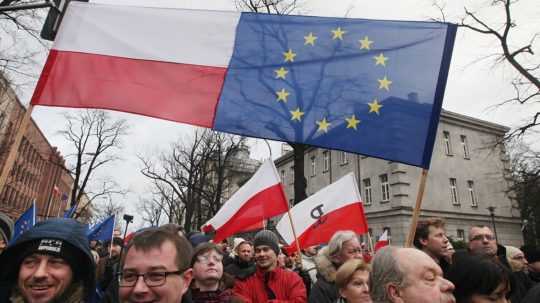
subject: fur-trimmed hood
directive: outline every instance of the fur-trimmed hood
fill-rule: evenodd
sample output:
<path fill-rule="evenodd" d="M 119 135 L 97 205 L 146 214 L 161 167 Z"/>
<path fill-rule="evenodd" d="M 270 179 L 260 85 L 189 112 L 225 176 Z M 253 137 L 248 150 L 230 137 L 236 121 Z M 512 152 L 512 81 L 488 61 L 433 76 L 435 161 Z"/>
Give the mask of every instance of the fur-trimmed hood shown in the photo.
<path fill-rule="evenodd" d="M 323 277 L 327 282 L 334 283 L 335 281 L 337 269 L 330 259 L 330 256 L 328 256 L 328 247 L 324 247 L 324 248 L 320 250 L 318 254 L 314 258 L 315 263 L 319 276 Z"/>

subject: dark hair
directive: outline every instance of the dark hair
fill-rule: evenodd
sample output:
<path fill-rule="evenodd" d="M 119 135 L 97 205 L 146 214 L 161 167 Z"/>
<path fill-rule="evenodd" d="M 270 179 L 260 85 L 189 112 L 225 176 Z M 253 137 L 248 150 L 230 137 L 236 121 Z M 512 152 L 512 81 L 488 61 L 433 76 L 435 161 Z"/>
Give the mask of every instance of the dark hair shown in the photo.
<path fill-rule="evenodd" d="M 202 243 L 197 246 L 194 251 L 191 261 L 191 267 L 193 267 L 193 266 L 197 260 L 197 257 L 202 255 L 210 251 L 214 251 L 220 255 L 223 255 L 223 253 L 219 247 L 215 244 L 214 243 L 206 242 L 207 243 Z"/>
<path fill-rule="evenodd" d="M 427 219 L 418 221 L 415 234 L 413 243 L 416 248 L 421 249 L 423 248 L 423 246 L 420 242 L 420 239 L 427 239 L 429 235 L 429 227 L 432 226 L 436 228 L 445 228 L 445 223 L 444 219 L 440 218 L 429 218 Z"/>
<path fill-rule="evenodd" d="M 505 285 L 506 289 L 510 290 L 512 282 L 510 270 L 497 261 L 483 256 L 471 255 L 462 253 L 454 257 L 454 263 L 451 267 L 447 275 L 447 279 L 454 283 L 455 287 L 454 294 L 458 303 L 465 302 L 469 302 L 470 298 L 475 294 L 484 295 L 489 295 L 494 291 L 502 284 Z"/>
<path fill-rule="evenodd" d="M 175 246 L 176 252 L 176 263 L 179 271 L 183 271 L 190 267 L 190 263 L 193 252 L 193 248 L 187 239 L 183 236 L 181 236 L 167 229 L 157 228 L 149 228 L 136 233 L 124 249 L 124 253 L 121 264 L 123 269 L 125 262 L 125 258 L 130 249 L 133 248 L 146 252 L 152 249 L 159 248 L 167 241 L 169 241 Z"/>

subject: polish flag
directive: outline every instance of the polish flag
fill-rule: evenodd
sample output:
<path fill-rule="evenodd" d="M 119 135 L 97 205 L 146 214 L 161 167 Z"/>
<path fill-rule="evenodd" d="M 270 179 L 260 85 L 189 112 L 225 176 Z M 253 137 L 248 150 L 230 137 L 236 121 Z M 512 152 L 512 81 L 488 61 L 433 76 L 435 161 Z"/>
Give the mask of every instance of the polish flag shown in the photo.
<path fill-rule="evenodd" d="M 203 226 L 202 230 L 206 232 L 215 231 L 214 242 L 218 242 L 241 231 L 245 231 L 260 223 L 264 220 L 288 211 L 288 203 L 281 184 L 280 178 L 274 165 L 271 160 L 266 160 L 248 182 L 247 182 L 239 189 L 233 195 L 221 208 L 214 217 Z"/>
<path fill-rule="evenodd" d="M 301 202 L 291 209 L 291 215 L 294 226 L 297 233 L 300 248 L 303 248 L 328 242 L 334 233 L 341 230 L 351 230 L 359 234 L 363 234 L 367 232 L 368 226 L 359 192 L 355 180 L 354 174 L 350 173 Z M 277 230 L 286 242 L 291 246 L 296 246 L 291 224 L 288 216 L 283 216 L 276 226 Z"/>
<path fill-rule="evenodd" d="M 376 243 L 374 249 L 375 252 L 384 247 L 389 245 L 388 235 L 388 231 L 386 230 L 385 230 Z"/>

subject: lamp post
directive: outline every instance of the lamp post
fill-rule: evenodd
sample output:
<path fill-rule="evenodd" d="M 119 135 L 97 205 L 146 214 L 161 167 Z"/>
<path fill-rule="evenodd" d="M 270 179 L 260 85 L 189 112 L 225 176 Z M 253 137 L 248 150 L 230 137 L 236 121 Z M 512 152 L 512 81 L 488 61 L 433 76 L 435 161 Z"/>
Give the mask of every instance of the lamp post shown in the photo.
<path fill-rule="evenodd" d="M 490 213 L 492 224 L 492 225 L 494 232 L 496 241 L 498 244 L 498 238 L 496 229 L 495 220 L 495 216 L 494 212 L 496 208 L 497 207 L 491 206 L 487 207 L 487 208 Z"/>

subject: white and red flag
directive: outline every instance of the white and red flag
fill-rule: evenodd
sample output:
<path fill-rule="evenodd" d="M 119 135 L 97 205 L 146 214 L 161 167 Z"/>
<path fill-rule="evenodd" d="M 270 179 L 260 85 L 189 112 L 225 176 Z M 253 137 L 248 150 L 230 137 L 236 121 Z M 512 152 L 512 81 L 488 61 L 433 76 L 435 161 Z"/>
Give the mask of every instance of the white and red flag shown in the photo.
<path fill-rule="evenodd" d="M 389 245 L 388 234 L 388 230 L 384 230 L 383 234 L 381 235 L 375 245 L 374 250 L 375 252 L 384 247 Z"/>
<path fill-rule="evenodd" d="M 367 232 L 368 226 L 359 192 L 355 180 L 353 173 L 350 173 L 301 202 L 291 209 L 291 216 L 298 238 L 300 248 L 304 248 L 318 244 L 327 243 L 335 232 L 341 230 L 350 230 L 354 231 L 358 234 L 363 234 Z M 275 227 L 286 242 L 292 246 L 296 245 L 289 218 L 284 215 Z"/>
<path fill-rule="evenodd" d="M 287 212 L 288 208 L 288 203 L 282 187 L 281 181 L 273 162 L 270 160 L 266 160 L 252 177 L 223 205 L 216 215 L 205 224 L 202 229 L 206 232 L 215 230 L 214 242 L 218 242 L 236 233 L 247 230 L 260 223 L 265 219 Z"/>

